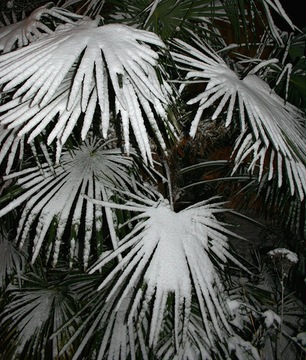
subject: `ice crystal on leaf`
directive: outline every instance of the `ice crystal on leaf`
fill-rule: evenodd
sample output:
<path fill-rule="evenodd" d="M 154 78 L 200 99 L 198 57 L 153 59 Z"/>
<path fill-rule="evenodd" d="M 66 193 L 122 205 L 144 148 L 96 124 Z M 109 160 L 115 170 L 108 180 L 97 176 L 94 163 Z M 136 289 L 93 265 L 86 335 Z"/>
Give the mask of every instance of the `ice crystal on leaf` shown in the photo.
<path fill-rule="evenodd" d="M 174 212 L 170 207 L 167 201 L 161 198 L 158 202 L 145 200 L 143 205 L 138 197 L 139 202 L 130 202 L 125 206 L 126 210 L 140 212 L 130 221 L 140 220 L 129 234 L 119 242 L 119 246 L 117 250 L 105 255 L 90 269 L 91 273 L 101 268 L 121 253 L 124 257 L 100 285 L 99 289 L 106 288 L 112 284 L 107 300 L 110 301 L 120 293 L 117 307 L 133 289 L 139 288 L 132 302 L 128 321 L 136 320 L 141 323 L 146 316 L 150 304 L 152 301 L 152 314 L 150 314 L 149 345 L 153 347 L 157 347 L 164 324 L 164 318 L 167 311 L 167 303 L 169 295 L 174 294 L 174 333 L 176 348 L 187 341 L 187 334 L 191 311 L 192 293 L 196 294 L 209 348 L 217 341 L 224 342 L 226 336 L 233 332 L 226 316 L 230 313 L 222 294 L 223 290 L 217 269 L 213 263 L 213 259 L 218 260 L 221 267 L 229 259 L 238 264 L 229 252 L 226 234 L 230 233 L 216 218 L 216 214 L 221 211 L 219 204 L 215 204 L 208 201 L 190 207 L 178 213 Z M 96 200 L 92 200 L 95 204 L 114 207 L 118 206 Z"/>
<path fill-rule="evenodd" d="M 277 173 L 279 186 L 283 185 L 283 166 L 285 170 L 292 194 L 297 192 L 300 198 L 304 198 L 306 191 L 306 173 L 305 162 L 306 158 L 305 129 L 302 124 L 302 113 L 298 109 L 281 98 L 261 79 L 254 74 L 256 69 L 251 70 L 242 80 L 233 70 L 232 71 L 220 56 L 203 44 L 198 43 L 201 51 L 177 39 L 176 43 L 180 51 L 171 53 L 176 61 L 187 66 L 186 80 L 207 83 L 205 91 L 189 101 L 189 105 L 198 103 L 198 109 L 191 126 L 190 135 L 195 136 L 198 125 L 205 109 L 216 106 L 211 119 L 216 119 L 222 112 L 226 114 L 225 125 L 229 126 L 233 121 L 235 104 L 239 105 L 240 135 L 237 139 L 233 154 L 235 163 L 234 172 L 241 165 L 249 161 L 249 171 L 253 173 L 259 164 L 257 172 L 260 180 L 265 172 L 269 180 Z M 250 161 L 250 155 L 254 156 Z"/>
<path fill-rule="evenodd" d="M 0 217 L 24 203 L 25 205 L 18 225 L 17 238 L 22 248 L 34 223 L 38 219 L 34 241 L 32 262 L 34 262 L 39 253 L 44 240 L 50 227 L 55 226 L 56 234 L 51 243 L 53 250 L 53 263 L 56 264 L 60 249 L 63 234 L 69 221 L 72 221 L 71 238 L 71 255 L 75 256 L 74 252 L 75 244 L 78 240 L 78 232 L 81 222 L 85 222 L 84 248 L 83 261 L 86 268 L 90 252 L 90 241 L 94 225 L 98 226 L 102 219 L 101 211 L 84 199 L 83 194 L 106 201 L 110 200 L 111 193 L 106 188 L 111 187 L 125 188 L 131 184 L 131 179 L 128 172 L 132 164 L 131 158 L 123 157 L 119 149 L 111 149 L 103 148 L 103 141 L 89 140 L 78 148 L 63 151 L 59 166 L 53 167 L 46 163 L 38 167 L 31 168 L 6 176 L 4 180 L 18 178 L 17 183 L 25 190 L 22 194 L 0 210 Z M 110 209 L 106 209 L 109 226 L 113 227 Z M 116 239 L 113 234 L 112 239 L 114 248 L 116 246 Z"/>
<path fill-rule="evenodd" d="M 4 84 L 3 92 L 14 92 L 13 99 L 0 107 L 0 122 L 10 128 L 22 125 L 18 135 L 29 133 L 35 127 L 31 133 L 28 141 L 42 132 L 58 113 L 58 118 L 48 140 L 49 145 L 56 137 L 62 146 L 72 131 L 80 115 L 84 114 L 83 126 L 81 135 L 84 141 L 91 124 L 96 107 L 100 108 L 102 136 L 107 137 L 111 115 L 109 81 L 113 88 L 115 96 L 116 114 L 121 117 L 126 150 L 129 151 L 129 125 L 132 128 L 143 159 L 152 161 L 149 138 L 145 124 L 146 119 L 156 135 L 161 147 L 165 146 L 157 119 L 153 114 L 153 109 L 163 124 L 166 118 L 166 110 L 169 99 L 170 87 L 157 76 L 156 69 L 158 53 L 149 46 L 165 47 L 163 43 L 155 34 L 123 25 L 115 24 L 100 26 L 100 17 L 93 21 L 85 17 L 77 22 L 58 26 L 54 32 L 21 49 L 0 56 L 0 84 Z"/>

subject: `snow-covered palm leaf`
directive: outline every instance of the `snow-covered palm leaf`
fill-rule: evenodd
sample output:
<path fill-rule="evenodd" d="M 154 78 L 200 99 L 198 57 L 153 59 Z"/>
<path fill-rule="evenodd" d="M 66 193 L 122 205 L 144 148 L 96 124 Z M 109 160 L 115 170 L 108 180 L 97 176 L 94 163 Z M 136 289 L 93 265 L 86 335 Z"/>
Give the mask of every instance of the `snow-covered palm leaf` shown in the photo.
<path fill-rule="evenodd" d="M 165 146 L 154 112 L 165 121 L 170 88 L 165 81 L 159 79 L 156 72 L 158 54 L 147 45 L 164 46 L 161 40 L 154 34 L 117 24 L 99 26 L 99 19 L 93 21 L 85 18 L 76 23 L 61 26 L 52 34 L 40 39 L 26 47 L 0 57 L 0 83 L 5 84 L 3 92 L 15 90 L 14 99 L 0 107 L 1 116 L 0 120 L 10 128 L 24 124 L 21 133 L 25 133 L 36 127 L 31 136 L 35 136 L 43 130 L 52 117 L 59 113 L 59 118 L 49 138 L 49 143 L 56 137 L 63 144 L 71 133 L 81 113 L 84 113 L 82 136 L 83 141 L 92 122 L 96 107 L 100 107 L 102 133 L 105 138 L 109 128 L 110 116 L 110 95 L 109 82 L 111 82 L 115 95 L 115 111 L 121 118 L 126 148 L 129 152 L 129 127 L 131 126 L 143 158 L 151 160 L 151 152 L 144 118 L 146 117 L 161 146 Z"/>
<path fill-rule="evenodd" d="M 24 153 L 24 136 L 17 136 L 18 129 L 8 129 L 1 125 L 0 126 L 0 166 L 6 159 L 5 171 L 7 175 L 11 171 L 13 164 L 15 160 L 22 160 Z"/>
<path fill-rule="evenodd" d="M 213 348 L 203 332 L 203 324 L 201 316 L 198 315 L 198 309 L 196 309 L 197 315 L 193 309 L 193 311 L 190 316 L 190 320 L 188 325 L 187 340 L 183 347 L 177 350 L 173 347 L 173 342 L 171 331 L 167 339 L 161 339 L 157 353 L 157 358 L 165 360 L 175 359 L 180 360 L 207 359 L 211 359 L 215 358 L 220 359 L 231 359 L 234 353 L 235 359 L 242 360 L 248 359 L 251 360 L 259 360 L 260 358 L 256 349 L 250 342 L 246 341 L 236 334 L 228 339 L 227 343 L 216 342 Z M 192 306 L 196 306 L 194 302 Z"/>
<path fill-rule="evenodd" d="M 24 193 L 12 201 L 0 211 L 0 217 L 19 206 L 25 204 L 21 216 L 17 232 L 17 238 L 21 247 L 29 235 L 33 224 L 37 221 L 34 242 L 32 262 L 36 259 L 50 228 L 56 231 L 54 238 L 49 239 L 49 253 L 53 251 L 53 263 L 56 264 L 67 225 L 71 223 L 70 238 L 70 250 L 71 260 L 83 248 L 83 259 L 85 268 L 89 259 L 93 229 L 100 231 L 102 227 L 102 213 L 100 207 L 96 207 L 84 200 L 83 194 L 106 201 L 110 200 L 111 194 L 106 188 L 107 186 L 126 189 L 131 183 L 131 178 L 128 173 L 131 169 L 132 162 L 130 158 L 122 156 L 119 149 L 107 149 L 101 141 L 89 140 L 78 148 L 63 152 L 58 166 L 52 167 L 46 163 L 40 166 L 23 170 L 7 176 L 4 180 L 18 178 L 17 183 L 24 189 Z M 116 249 L 116 237 L 110 208 L 105 210 L 113 245 Z M 81 241 L 82 237 L 79 232 L 84 225 L 84 242 Z M 98 247 L 102 245 L 97 243 Z"/>
<path fill-rule="evenodd" d="M 219 354 L 220 359 L 234 352 L 239 360 L 250 359 L 258 359 L 257 352 L 250 343 L 235 335 L 229 338 L 229 342 L 226 344 L 217 342 L 213 348 L 210 341 L 203 330 L 203 322 L 202 318 L 199 314 L 199 310 L 196 306 L 197 315 L 192 309 L 186 332 L 186 341 L 177 348 L 173 340 L 173 324 L 177 321 L 173 319 L 174 313 L 168 310 L 163 315 L 163 332 L 155 350 L 149 347 L 147 336 L 150 326 L 150 315 L 142 319 L 141 327 L 132 317 L 128 317 L 130 310 L 130 305 L 133 298 L 133 291 L 123 298 L 119 305 L 118 305 L 114 296 L 105 303 L 105 291 L 100 292 L 91 294 L 86 303 L 91 302 L 89 309 L 82 309 L 75 317 L 83 317 L 85 319 L 77 330 L 61 350 L 60 355 L 75 343 L 78 344 L 73 360 L 79 359 L 84 353 L 88 357 L 93 357 L 98 360 L 106 359 L 109 360 L 121 360 L 131 358 L 149 359 L 152 350 L 157 359 L 179 359 L 183 360 L 204 359 L 209 359 Z M 79 331 L 84 331 L 87 335 L 80 343 L 78 340 Z M 232 343 L 232 338 L 235 338 L 235 350 Z M 63 329 L 70 323 L 68 322 Z"/>
<path fill-rule="evenodd" d="M 0 326 L 3 356 L 8 359 L 14 359 L 21 358 L 30 360 L 34 354 L 40 354 L 41 359 L 49 358 L 49 348 L 52 358 L 57 358 L 59 350 L 62 346 L 70 337 L 75 323 L 70 323 L 70 327 L 66 329 L 57 336 L 50 340 L 50 336 L 60 327 L 74 315 L 75 301 L 72 293 L 67 285 L 63 282 L 49 281 L 42 279 L 41 275 L 31 273 L 23 276 L 23 284 L 22 289 L 11 285 L 8 291 L 8 300 L 3 312 L 2 311 Z M 66 356 L 72 350 L 67 349 Z"/>
<path fill-rule="evenodd" d="M 157 356 L 160 359 L 179 359 L 183 360 L 200 359 L 207 359 L 211 358 L 210 352 L 211 346 L 210 342 L 202 331 L 202 327 L 203 325 L 201 317 L 192 313 L 191 313 L 188 325 L 187 336 L 186 342 L 177 350 L 173 345 L 173 338 L 171 330 L 173 321 L 173 319 L 168 320 L 167 318 L 165 321 L 165 328 L 168 324 L 168 335 L 163 337 L 158 345 Z M 217 354 L 219 349 L 215 345 L 214 349 L 214 353 Z"/>
<path fill-rule="evenodd" d="M 71 22 L 76 19 L 81 18 L 78 15 L 68 12 L 63 9 L 54 7 L 52 8 L 50 3 L 39 8 L 33 11 L 31 15 L 18 22 L 12 24 L 8 24 L 7 26 L 0 28 L 0 50 L 4 53 L 8 52 L 14 49 L 16 46 L 20 48 L 44 36 L 53 32 L 51 28 L 44 23 L 44 20 L 48 20 L 52 19 L 52 23 L 55 20 L 67 23 Z"/>
<path fill-rule="evenodd" d="M 79 296 L 78 301 L 84 304 L 74 318 L 69 321 L 60 329 L 53 336 L 57 335 L 70 325 L 70 321 L 75 319 L 82 318 L 83 320 L 76 329 L 76 330 L 62 348 L 59 354 L 61 356 L 72 346 L 76 348 L 74 355 L 72 360 L 76 360 L 84 357 L 99 360 L 105 359 L 112 360 L 121 360 L 130 358 L 135 358 L 135 354 L 143 354 L 141 358 L 146 359 L 147 349 L 144 344 L 143 333 L 139 339 L 136 329 L 126 322 L 126 317 L 130 303 L 130 294 L 121 302 L 120 306 L 116 308 L 116 303 L 114 299 L 105 303 L 105 299 L 108 294 L 104 291 L 96 292 L 96 282 L 101 280 L 101 275 L 91 275 L 87 274 L 82 276 L 77 275 L 73 281 L 74 285 L 84 294 L 80 298 Z M 83 333 L 86 334 L 81 341 L 79 335 Z M 75 286 L 71 286 L 75 290 Z"/>
<path fill-rule="evenodd" d="M 12 241 L 9 240 L 9 236 L 3 229 L 0 233 L 0 288 L 4 287 L 5 281 L 8 277 L 16 274 L 18 279 L 20 279 L 20 276 L 23 270 L 25 265 L 25 261 L 24 254 L 20 253 L 15 247 Z"/>
<path fill-rule="evenodd" d="M 225 233 L 229 233 L 214 216 L 221 211 L 219 205 L 206 202 L 190 207 L 178 213 L 173 212 L 166 200 L 162 199 L 157 202 L 151 200 L 138 198 L 139 202 L 133 202 L 120 206 L 127 210 L 139 212 L 131 221 L 139 220 L 135 227 L 127 236 L 120 240 L 118 249 L 104 256 L 90 269 L 91 273 L 101 268 L 120 254 L 124 255 L 123 260 L 115 267 L 101 284 L 99 289 L 111 287 L 107 300 L 112 302 L 114 297 L 118 298 L 117 309 L 125 298 L 134 288 L 136 293 L 130 305 L 130 311 L 126 316 L 130 322 L 137 321 L 142 325 L 151 303 L 153 309 L 149 316 L 150 320 L 149 333 L 149 346 L 155 348 L 160 338 L 163 327 L 163 321 L 167 307 L 167 302 L 170 295 L 174 293 L 173 308 L 175 321 L 173 326 L 174 342 L 176 348 L 185 343 L 186 339 L 191 308 L 192 296 L 194 292 L 199 303 L 205 335 L 210 347 L 217 341 L 223 342 L 232 331 L 227 319 L 227 308 L 222 295 L 223 290 L 217 270 L 213 262 L 215 260 L 221 265 L 229 258 L 237 263 L 228 250 L 227 238 Z M 119 205 L 107 204 L 98 200 L 91 200 L 98 205 L 120 207 Z"/>
<path fill-rule="evenodd" d="M 143 359 L 146 359 L 147 349 L 144 343 L 143 336 L 140 329 L 136 331 L 133 325 L 127 323 L 126 318 L 129 310 L 130 302 L 130 294 L 123 299 L 119 306 L 115 309 L 116 304 L 112 300 L 105 305 L 105 298 L 106 294 L 104 293 L 103 297 L 95 296 L 94 306 L 91 310 L 85 321 L 81 325 L 79 329 L 64 346 L 60 354 L 66 351 L 67 346 L 78 340 L 78 331 L 83 330 L 87 335 L 81 342 L 77 342 L 78 346 L 74 355 L 73 360 L 79 359 L 84 353 L 87 356 L 94 356 L 98 360 L 106 359 L 111 360 L 121 360 L 130 358 L 135 358 L 135 354 L 141 354 Z"/>
<path fill-rule="evenodd" d="M 283 7 L 280 0 L 262 0 L 260 1 L 263 7 L 265 15 L 266 15 L 271 32 L 277 41 L 281 44 L 283 44 L 281 37 L 281 33 L 275 23 L 272 16 L 271 11 L 272 9 L 272 12 L 276 12 L 278 15 L 282 17 L 293 30 L 297 27 L 294 25 L 286 12 Z"/>
<path fill-rule="evenodd" d="M 1 106 L 0 107 L 5 114 L 3 115 L 4 119 L 1 126 L 1 130 L 0 143 L 1 147 L 0 156 L 0 163 L 7 158 L 7 168 L 6 173 L 9 173 L 14 159 L 17 155 L 19 149 L 19 159 L 23 158 L 23 148 L 26 143 L 32 143 L 36 136 L 42 133 L 44 139 L 45 135 L 44 128 L 50 124 L 56 116 L 57 120 L 55 126 L 47 137 L 46 142 L 49 146 L 55 138 L 63 135 L 63 130 L 68 127 L 64 140 L 57 141 L 56 160 L 57 164 L 64 144 L 82 112 L 80 103 L 81 99 L 81 93 L 70 109 L 66 111 L 67 97 L 68 99 L 72 79 L 74 75 L 74 71 L 69 71 L 64 80 L 56 91 L 51 101 L 45 107 L 41 108 L 39 104 L 31 107 L 31 99 L 20 103 L 18 98 Z M 89 130 L 85 122 L 81 133 Z M 94 115 L 90 112 L 90 116 Z"/>
<path fill-rule="evenodd" d="M 180 51 L 171 53 L 175 60 L 187 66 L 189 71 L 186 76 L 187 80 L 207 83 L 205 90 L 187 103 L 192 104 L 200 103 L 191 127 L 190 135 L 194 136 L 199 122 L 205 109 L 214 108 L 212 119 L 216 119 L 222 112 L 226 112 L 226 121 L 224 125 L 228 126 L 233 122 L 235 108 L 239 108 L 240 127 L 241 133 L 235 144 L 235 166 L 234 171 L 242 164 L 248 161 L 252 153 L 253 157 L 249 164 L 249 169 L 252 173 L 258 163 L 259 165 L 258 175 L 260 180 L 264 172 L 268 174 L 269 180 L 277 173 L 279 186 L 283 184 L 283 171 L 285 167 L 292 194 L 296 191 L 303 200 L 306 190 L 306 170 L 305 165 L 306 157 L 305 130 L 302 112 L 292 105 L 287 103 L 270 89 L 266 83 L 254 74 L 264 63 L 256 67 L 242 79 L 232 70 L 228 67 L 223 59 L 203 44 L 199 44 L 201 47 L 201 51 L 179 40 L 176 43 Z"/>

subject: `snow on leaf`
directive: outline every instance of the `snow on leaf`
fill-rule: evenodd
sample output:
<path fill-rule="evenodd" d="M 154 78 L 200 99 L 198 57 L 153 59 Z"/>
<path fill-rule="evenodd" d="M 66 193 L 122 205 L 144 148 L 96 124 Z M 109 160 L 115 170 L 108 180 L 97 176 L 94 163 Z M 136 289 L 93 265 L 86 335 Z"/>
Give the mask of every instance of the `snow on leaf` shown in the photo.
<path fill-rule="evenodd" d="M 5 128 L 0 124 L 0 165 L 6 160 L 5 174 L 9 174 L 12 168 L 14 161 L 18 159 L 21 161 L 24 153 L 24 136 L 16 136 L 19 128 L 13 129 L 9 129 Z"/>
<path fill-rule="evenodd" d="M 106 311 L 106 315 L 110 315 L 110 317 L 107 322 L 107 327 L 98 353 L 97 360 L 101 360 L 105 358 L 106 348 L 108 355 L 108 359 L 118 360 L 123 359 L 127 359 L 130 350 L 129 343 L 133 335 L 129 331 L 128 325 L 125 320 L 126 314 L 128 310 L 130 297 L 128 295 L 123 301 L 118 311 L 114 312 L 109 309 L 109 314 Z"/>
<path fill-rule="evenodd" d="M 258 352 L 256 348 L 252 346 L 253 345 L 249 342 L 244 340 L 240 337 L 238 335 L 234 335 L 234 336 L 230 338 L 228 342 L 228 346 L 232 353 L 233 351 L 235 355 L 235 357 L 239 360 L 252 359 L 256 360 L 260 360 L 260 357 Z"/>
<path fill-rule="evenodd" d="M 0 84 L 4 84 L 3 92 L 14 91 L 14 99 L 0 106 L 1 123 L 13 128 L 22 124 L 19 134 L 24 134 L 36 127 L 30 136 L 29 141 L 43 131 L 48 123 L 58 114 L 59 118 L 48 139 L 49 143 L 56 137 L 63 145 L 71 133 L 81 113 L 85 114 L 82 136 L 84 140 L 92 121 L 95 108 L 100 108 L 103 133 L 107 137 L 110 117 L 110 92 L 107 85 L 109 81 L 114 89 L 117 112 L 131 125 L 144 158 L 152 162 L 147 131 L 144 125 L 146 115 L 149 119 L 148 123 L 157 133 L 157 139 L 161 138 L 157 119 L 152 118 L 153 108 L 161 120 L 160 125 L 166 121 L 166 110 L 169 99 L 170 87 L 156 75 L 158 55 L 149 45 L 164 47 L 163 43 L 155 34 L 123 25 L 115 24 L 99 26 L 99 18 L 93 21 L 85 17 L 77 22 L 60 26 L 53 33 L 38 40 L 24 48 L 0 56 Z M 127 126 L 123 125 L 123 129 L 127 150 L 129 149 Z"/>
<path fill-rule="evenodd" d="M 281 323 L 281 319 L 279 315 L 277 315 L 274 311 L 270 310 L 266 310 L 263 314 L 266 327 L 269 328 L 273 325 L 273 326 L 277 326 Z"/>
<path fill-rule="evenodd" d="M 227 238 L 225 234 L 229 233 L 215 217 L 215 213 L 220 212 L 219 204 L 204 202 L 186 209 L 178 213 L 172 211 L 167 201 L 161 198 L 158 202 L 153 203 L 150 207 L 134 202 L 126 205 L 126 209 L 141 212 L 136 217 L 139 221 L 131 232 L 124 238 L 120 240 L 118 249 L 103 257 L 90 269 L 90 273 L 100 269 L 119 254 L 124 255 L 122 260 L 111 272 L 102 283 L 98 289 L 103 289 L 112 284 L 107 300 L 110 301 L 120 293 L 119 306 L 127 294 L 143 282 L 145 290 L 137 294 L 131 307 L 135 313 L 130 314 L 130 319 L 137 318 L 138 311 L 140 324 L 148 309 L 149 305 L 152 301 L 152 312 L 150 316 L 149 345 L 156 348 L 164 325 L 163 321 L 167 306 L 167 301 L 170 294 L 174 294 L 175 301 L 174 314 L 175 321 L 174 330 L 177 345 L 181 343 L 185 343 L 191 308 L 191 298 L 194 291 L 198 300 L 204 326 L 204 330 L 210 346 L 216 341 L 223 341 L 226 334 L 231 333 L 231 329 L 227 320 L 228 308 L 222 296 L 222 289 L 218 272 L 213 264 L 211 257 L 218 258 L 221 263 L 232 257 L 227 249 Z M 97 205 L 106 205 L 96 200 L 91 200 Z M 110 207 L 118 205 L 109 204 Z"/>
<path fill-rule="evenodd" d="M 205 45 L 201 44 L 201 51 L 177 39 L 176 44 L 180 52 L 172 52 L 174 59 L 180 63 L 188 66 L 186 78 L 192 80 L 202 81 L 207 84 L 204 92 L 189 100 L 189 104 L 199 103 L 198 109 L 191 126 L 190 135 L 194 136 L 204 110 L 214 105 L 218 105 L 212 117 L 214 119 L 222 112 L 227 113 L 226 120 L 227 127 L 233 122 L 233 112 L 234 106 L 238 101 L 240 121 L 241 134 L 237 139 L 233 153 L 235 164 L 233 172 L 248 159 L 248 155 L 253 154 L 253 162 L 251 161 L 249 169 L 251 173 L 256 169 L 255 165 L 259 163 L 258 176 L 260 180 L 264 173 L 268 172 L 270 177 L 277 173 L 279 186 L 283 185 L 282 163 L 285 167 L 292 194 L 297 192 L 302 201 L 306 192 L 306 172 L 305 163 L 306 159 L 305 130 L 303 126 L 303 116 L 300 110 L 289 103 L 285 103 L 266 83 L 251 72 L 241 80 L 233 70 L 231 70 L 221 58 Z M 278 154 L 277 160 L 274 156 L 274 152 Z"/>
<path fill-rule="evenodd" d="M 86 194 L 105 201 L 110 200 L 103 189 L 108 186 L 126 189 L 130 182 L 128 171 L 132 164 L 131 158 L 122 157 L 119 149 L 105 149 L 102 141 L 89 140 L 78 148 L 64 151 L 59 165 L 51 169 L 48 164 L 42 164 L 41 168 L 31 168 L 10 175 L 6 178 L 13 179 L 18 177 L 18 184 L 25 190 L 22 194 L 0 210 L 0 217 L 24 203 L 24 206 L 18 226 L 17 233 L 17 239 L 22 247 L 36 221 L 36 234 L 33 240 L 33 249 L 32 262 L 34 262 L 48 233 L 50 226 L 55 226 L 56 232 L 53 241 L 53 263 L 56 265 L 62 241 L 62 236 L 69 222 L 72 221 L 73 234 L 76 241 L 81 240 L 76 236 L 81 222 L 85 223 L 85 244 L 83 260 L 86 268 L 90 252 L 89 245 L 93 223 L 96 213 L 91 203 L 87 203 L 82 194 Z M 98 225 L 101 221 L 101 212 L 97 209 Z M 116 239 L 112 239 L 114 248 Z"/>
<path fill-rule="evenodd" d="M 53 32 L 43 21 L 47 19 L 58 20 L 71 23 L 73 19 L 77 19 L 81 17 L 77 15 L 56 7 L 50 8 L 49 3 L 33 11 L 30 15 L 19 22 L 7 25 L 7 26 L 0 28 L 0 49 L 4 53 L 12 51 L 15 47 L 15 44 L 19 48 L 27 45 L 32 42 L 37 40 L 42 37 Z"/>
<path fill-rule="evenodd" d="M 10 356 L 10 358 L 20 358 L 22 353 L 31 351 L 41 354 L 44 360 L 44 350 L 47 345 L 50 345 L 50 336 L 54 330 L 62 326 L 67 319 L 72 316 L 72 311 L 73 305 L 71 301 L 71 293 L 65 287 L 62 292 L 60 286 L 51 286 L 39 276 L 33 273 L 29 273 L 23 276 L 23 287 L 21 292 L 19 288 L 12 286 L 8 289 L 8 293 L 10 300 L 3 309 L 0 325 L 0 330 L 8 334 L 6 339 L 7 343 L 5 350 Z M 58 354 L 58 350 L 62 345 L 63 338 L 69 337 L 74 324 L 70 324 L 70 329 L 66 329 L 62 335 L 53 338 L 52 357 L 56 358 Z"/>
<path fill-rule="evenodd" d="M 306 348 L 306 332 L 302 332 L 302 333 L 297 334 L 296 338 L 299 343 L 304 347 Z"/>
<path fill-rule="evenodd" d="M 294 264 L 298 263 L 298 258 L 297 254 L 285 248 L 277 248 L 268 252 L 268 255 L 272 258 L 279 259 L 277 258 L 285 259 Z"/>

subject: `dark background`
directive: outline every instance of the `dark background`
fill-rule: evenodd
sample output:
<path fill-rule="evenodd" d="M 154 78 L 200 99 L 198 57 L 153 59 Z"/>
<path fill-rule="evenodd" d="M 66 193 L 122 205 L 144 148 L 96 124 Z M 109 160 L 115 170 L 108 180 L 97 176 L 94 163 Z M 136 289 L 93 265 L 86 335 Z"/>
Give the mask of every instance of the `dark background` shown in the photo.
<path fill-rule="evenodd" d="M 280 2 L 291 19 L 296 26 L 302 29 L 302 28 L 306 27 L 306 9 L 305 11 L 306 0 L 279 0 Z M 0 12 L 2 11 L 7 12 L 8 9 L 7 4 L 13 4 L 14 11 L 18 12 L 23 10 L 23 8 L 27 8 L 29 10 L 33 10 L 41 5 L 52 0 L 0 0 Z M 54 3 L 57 3 L 57 0 L 53 0 Z"/>
<path fill-rule="evenodd" d="M 306 0 L 280 0 L 280 2 L 294 24 L 301 29 L 305 27 L 306 27 L 306 7 L 305 9 L 306 4 Z"/>

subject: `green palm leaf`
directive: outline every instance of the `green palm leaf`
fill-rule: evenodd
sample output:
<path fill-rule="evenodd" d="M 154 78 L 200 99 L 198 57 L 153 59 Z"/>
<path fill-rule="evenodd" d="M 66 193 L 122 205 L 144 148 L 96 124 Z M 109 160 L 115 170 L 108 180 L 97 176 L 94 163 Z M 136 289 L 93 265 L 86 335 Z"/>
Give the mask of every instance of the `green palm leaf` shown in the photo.
<path fill-rule="evenodd" d="M 281 1 L 277 0 L 250 0 L 246 1 L 236 0 L 232 0 L 224 3 L 224 8 L 227 15 L 219 19 L 227 22 L 229 21 L 234 34 L 238 36 L 240 43 L 241 41 L 241 35 L 247 39 L 247 42 L 254 40 L 261 34 L 263 28 L 268 31 L 269 35 L 280 45 L 284 46 L 282 37 L 282 33 L 275 22 L 275 14 L 294 31 L 296 28 L 283 8 Z M 262 26 L 256 26 L 259 22 Z"/>
<path fill-rule="evenodd" d="M 91 17 L 92 18 L 100 14 L 101 14 L 102 9 L 105 4 L 105 1 L 103 0 L 66 0 L 62 6 L 62 7 L 67 9 L 72 6 L 76 4 L 78 4 L 78 10 L 77 12 Z"/>
<path fill-rule="evenodd" d="M 223 6 L 218 2 L 213 3 L 208 0 L 197 1 L 189 0 L 184 1 L 168 0 L 139 0 L 137 1 L 126 1 L 121 4 L 116 3 L 116 17 L 124 19 L 123 21 L 128 24 L 132 24 L 147 30 L 152 31 L 159 35 L 163 39 L 168 39 L 174 36 L 187 36 L 188 31 L 200 28 L 200 24 L 211 23 L 211 18 L 219 13 L 224 13 Z"/>

